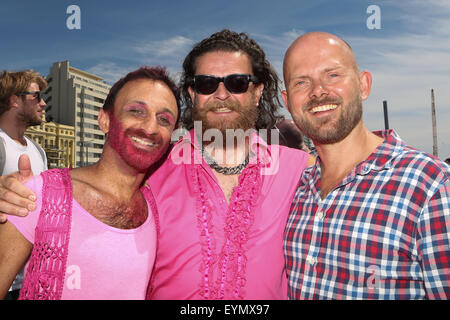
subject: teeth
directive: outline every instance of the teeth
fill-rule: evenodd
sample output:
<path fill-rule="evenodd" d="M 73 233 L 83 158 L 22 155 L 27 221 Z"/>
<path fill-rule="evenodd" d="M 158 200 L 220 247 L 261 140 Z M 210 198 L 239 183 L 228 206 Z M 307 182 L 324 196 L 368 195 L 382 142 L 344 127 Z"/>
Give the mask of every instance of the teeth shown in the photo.
<path fill-rule="evenodd" d="M 230 112 L 231 110 L 227 108 L 224 107 L 220 108 L 214 109 L 214 112 Z"/>
<path fill-rule="evenodd" d="M 132 140 L 138 143 L 143 145 L 152 147 L 156 145 L 155 143 L 154 145 L 154 143 L 143 140 L 136 137 L 131 137 Z"/>
<path fill-rule="evenodd" d="M 331 104 L 327 105 L 323 105 L 315 107 L 311 109 L 311 113 L 312 111 L 313 113 L 326 111 L 333 110 L 337 108 L 337 105 Z"/>

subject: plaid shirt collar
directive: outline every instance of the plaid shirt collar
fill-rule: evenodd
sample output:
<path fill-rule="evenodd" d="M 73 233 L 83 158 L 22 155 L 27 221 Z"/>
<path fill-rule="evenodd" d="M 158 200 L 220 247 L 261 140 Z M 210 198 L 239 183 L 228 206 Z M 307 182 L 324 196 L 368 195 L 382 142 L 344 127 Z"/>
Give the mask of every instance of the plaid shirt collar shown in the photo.
<path fill-rule="evenodd" d="M 367 159 L 357 165 L 349 175 L 349 177 L 353 177 L 356 175 L 367 175 L 371 170 L 378 171 L 391 168 L 391 161 L 403 153 L 406 146 L 405 142 L 403 141 L 395 131 L 391 129 L 392 130 L 374 131 L 373 133 L 385 139 L 384 140 Z M 321 169 L 320 168 L 320 158 L 316 149 L 311 153 L 316 157 L 316 161 L 315 165 L 306 168 L 304 174 L 309 176 L 314 175 L 320 176 Z"/>

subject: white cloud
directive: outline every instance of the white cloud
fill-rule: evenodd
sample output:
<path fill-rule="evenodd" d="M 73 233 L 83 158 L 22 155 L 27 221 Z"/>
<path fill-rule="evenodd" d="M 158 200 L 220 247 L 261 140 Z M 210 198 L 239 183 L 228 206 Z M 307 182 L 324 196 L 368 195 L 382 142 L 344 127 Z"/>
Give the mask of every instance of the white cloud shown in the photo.
<path fill-rule="evenodd" d="M 181 36 L 175 36 L 169 39 L 161 40 L 144 42 L 134 48 L 136 52 L 145 55 L 150 55 L 158 57 L 163 56 L 177 56 L 180 52 L 184 52 L 188 48 L 194 44 L 194 40 Z"/>
<path fill-rule="evenodd" d="M 381 38 L 361 37 L 350 37 L 346 39 L 353 47 L 361 68 L 370 70 L 373 75 L 372 94 L 365 104 L 365 123 L 371 129 L 384 129 L 384 124 L 382 104 L 383 100 L 388 100 L 389 120 L 390 127 L 395 129 L 407 143 L 419 149 L 431 153 L 433 149 L 431 110 L 431 88 L 435 91 L 439 157 L 444 159 L 450 157 L 450 125 L 450 76 L 450 44 L 448 40 L 450 24 L 447 18 L 450 14 L 450 1 L 434 1 L 425 2 L 419 1 L 397 4 L 405 12 L 397 18 L 407 22 L 408 31 L 394 36 Z"/>
<path fill-rule="evenodd" d="M 131 71 L 135 69 L 135 67 L 130 67 L 120 66 L 112 62 L 102 62 L 87 69 L 86 71 L 95 75 L 102 77 L 107 83 L 112 84 L 124 76 Z"/>
<path fill-rule="evenodd" d="M 126 66 L 122 65 L 119 65 L 116 63 L 108 61 L 104 61 L 97 64 L 85 70 L 88 72 L 103 78 L 106 82 L 112 85 L 114 83 L 118 80 L 123 77 L 130 72 L 142 66 L 141 64 L 131 65 Z M 167 71 L 174 81 L 178 82 L 181 76 L 181 72 L 177 68 L 167 67 Z"/>

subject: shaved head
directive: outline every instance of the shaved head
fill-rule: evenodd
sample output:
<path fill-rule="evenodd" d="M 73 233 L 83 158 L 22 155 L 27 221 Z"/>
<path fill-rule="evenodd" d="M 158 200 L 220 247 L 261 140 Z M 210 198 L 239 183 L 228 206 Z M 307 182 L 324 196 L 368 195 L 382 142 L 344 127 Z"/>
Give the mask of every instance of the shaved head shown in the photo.
<path fill-rule="evenodd" d="M 360 73 L 352 48 L 342 39 L 334 35 L 323 32 L 312 32 L 303 35 L 296 39 L 287 50 L 284 61 L 283 70 L 286 90 L 282 91 L 282 97 L 297 126 L 316 143 L 325 144 L 334 144 L 344 139 L 357 127 L 362 127 L 362 101 L 366 99 L 370 93 L 371 75 L 367 70 Z"/>
<path fill-rule="evenodd" d="M 342 55 L 348 62 L 357 74 L 359 73 L 358 65 L 351 46 L 344 40 L 332 34 L 324 32 L 311 32 L 302 35 L 295 40 L 290 46 L 286 52 L 284 59 L 283 68 L 284 79 L 286 86 L 290 79 L 291 64 L 294 57 L 298 58 L 306 55 L 319 54 L 324 51 L 333 50 Z"/>

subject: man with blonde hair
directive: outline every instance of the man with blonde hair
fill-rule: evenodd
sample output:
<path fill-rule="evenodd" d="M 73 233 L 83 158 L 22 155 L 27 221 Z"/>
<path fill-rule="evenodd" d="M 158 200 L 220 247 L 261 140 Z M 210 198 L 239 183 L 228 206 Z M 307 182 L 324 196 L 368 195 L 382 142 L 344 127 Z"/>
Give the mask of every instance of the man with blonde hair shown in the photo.
<path fill-rule="evenodd" d="M 0 175 L 5 175 L 14 172 L 18 170 L 18 159 L 23 154 L 27 154 L 31 161 L 31 169 L 34 175 L 38 175 L 41 172 L 47 170 L 47 160 L 44 150 L 35 142 L 23 134 L 29 126 L 40 125 L 42 121 L 43 110 L 47 106 L 42 97 L 42 91 L 47 87 L 47 83 L 43 77 L 33 70 L 27 70 L 15 72 L 5 70 L 0 75 Z M 16 299 L 22 284 L 23 278 L 23 272 L 20 272 L 16 278 L 8 292 L 7 299 Z"/>

